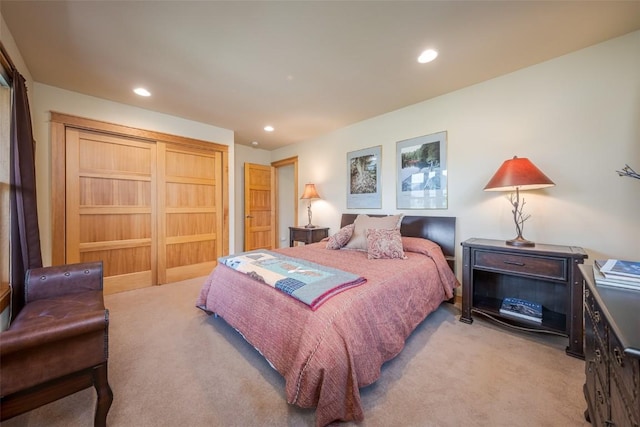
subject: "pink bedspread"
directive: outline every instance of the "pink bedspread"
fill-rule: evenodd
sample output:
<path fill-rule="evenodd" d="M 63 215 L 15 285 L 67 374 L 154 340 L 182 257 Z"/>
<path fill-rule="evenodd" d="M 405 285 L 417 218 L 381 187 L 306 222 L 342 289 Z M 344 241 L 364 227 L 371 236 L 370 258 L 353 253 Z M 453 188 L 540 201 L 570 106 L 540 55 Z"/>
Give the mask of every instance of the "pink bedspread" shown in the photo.
<path fill-rule="evenodd" d="M 316 311 L 312 311 L 308 306 L 223 265 L 216 266 L 203 286 L 197 305 L 221 316 L 261 353 L 285 379 L 287 402 L 303 407 L 316 407 L 316 425 L 323 426 L 338 420 L 362 420 L 364 416 L 362 410 L 359 389 L 378 380 L 382 364 L 395 356 L 403 349 L 406 339 L 419 323 L 443 301 L 453 297 L 453 289 L 459 285 L 436 244 L 424 239 L 403 237 L 403 244 L 408 259 L 368 260 L 365 252 L 326 249 L 323 242 L 310 245 L 278 249 L 282 253 L 367 277 L 367 283 L 339 294 L 327 301 Z"/>

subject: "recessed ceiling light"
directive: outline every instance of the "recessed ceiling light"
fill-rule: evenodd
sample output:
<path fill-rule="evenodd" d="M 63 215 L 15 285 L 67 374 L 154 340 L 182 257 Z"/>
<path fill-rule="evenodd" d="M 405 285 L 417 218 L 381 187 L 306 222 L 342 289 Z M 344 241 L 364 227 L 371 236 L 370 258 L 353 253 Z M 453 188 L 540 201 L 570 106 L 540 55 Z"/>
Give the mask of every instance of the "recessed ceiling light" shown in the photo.
<path fill-rule="evenodd" d="M 134 93 L 135 93 L 140 96 L 147 97 L 151 96 L 151 94 L 147 89 L 140 87 L 134 89 Z"/>
<path fill-rule="evenodd" d="M 274 127 L 269 125 L 268 125 L 264 127 L 264 130 L 268 132 L 270 132 L 274 131 Z"/>
<path fill-rule="evenodd" d="M 259 145 L 258 141 L 252 141 L 251 144 L 253 146 L 257 146 Z"/>
<path fill-rule="evenodd" d="M 421 63 L 427 63 L 433 61 L 438 56 L 438 52 L 432 49 L 428 49 L 424 51 L 423 51 L 418 58 L 418 62 Z"/>

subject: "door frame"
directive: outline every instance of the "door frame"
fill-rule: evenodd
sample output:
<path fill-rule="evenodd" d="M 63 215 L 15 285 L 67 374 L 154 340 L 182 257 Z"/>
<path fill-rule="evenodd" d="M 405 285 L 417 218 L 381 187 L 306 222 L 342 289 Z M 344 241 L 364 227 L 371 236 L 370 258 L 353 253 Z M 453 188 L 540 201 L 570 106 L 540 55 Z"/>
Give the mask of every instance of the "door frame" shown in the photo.
<path fill-rule="evenodd" d="M 222 173 L 223 251 L 223 255 L 228 255 L 229 249 L 229 147 L 221 144 L 121 125 L 60 113 L 51 111 L 50 116 L 51 162 L 51 201 L 52 265 L 61 265 L 66 264 L 66 209 L 65 205 L 66 195 L 66 127 L 125 137 L 131 137 L 141 140 L 146 140 L 150 143 L 164 142 L 193 147 L 203 150 L 220 152 L 222 156 Z"/>
<path fill-rule="evenodd" d="M 294 213 L 294 226 L 298 226 L 298 205 L 299 205 L 297 197 L 298 191 L 298 156 L 294 156 L 270 163 L 272 167 L 276 168 L 275 178 L 276 180 L 275 186 L 276 214 L 276 231 L 275 229 L 276 236 L 280 236 L 280 214 L 277 201 L 279 200 L 280 195 L 280 191 L 278 177 L 278 169 L 283 167 L 292 166 L 294 167 L 293 199 Z"/>

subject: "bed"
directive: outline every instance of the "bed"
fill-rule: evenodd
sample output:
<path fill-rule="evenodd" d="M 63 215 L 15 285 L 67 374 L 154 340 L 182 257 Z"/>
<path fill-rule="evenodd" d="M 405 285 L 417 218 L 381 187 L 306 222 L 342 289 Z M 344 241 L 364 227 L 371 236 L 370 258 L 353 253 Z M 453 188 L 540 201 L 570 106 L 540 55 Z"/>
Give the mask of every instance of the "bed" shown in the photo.
<path fill-rule="evenodd" d="M 365 282 L 336 294 L 315 309 L 283 293 L 221 263 L 213 270 L 203 285 L 196 305 L 210 314 L 214 313 L 221 317 L 259 351 L 284 378 L 288 403 L 305 408 L 316 408 L 316 426 L 324 426 L 336 421 L 364 420 L 359 389 L 375 382 L 379 377 L 382 364 L 396 356 L 404 347 L 406 339 L 421 322 L 444 301 L 451 301 L 459 284 L 453 273 L 455 238 L 455 217 L 439 217 L 403 216 L 401 220 L 400 231 L 405 259 L 369 259 L 368 251 L 327 249 L 327 241 L 301 246 L 277 249 L 277 253 L 337 269 L 366 278 Z M 339 233 L 359 223 L 357 214 L 343 214 Z"/>

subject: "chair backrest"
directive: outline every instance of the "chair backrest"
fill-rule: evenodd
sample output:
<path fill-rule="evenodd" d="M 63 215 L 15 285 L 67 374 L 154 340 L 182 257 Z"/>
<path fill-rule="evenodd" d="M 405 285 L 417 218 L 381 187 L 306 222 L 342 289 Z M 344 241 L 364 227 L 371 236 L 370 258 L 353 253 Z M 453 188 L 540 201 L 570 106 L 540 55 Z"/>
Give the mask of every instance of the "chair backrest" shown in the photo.
<path fill-rule="evenodd" d="M 27 304 L 35 300 L 47 298 L 67 293 L 73 293 L 103 289 L 103 265 L 102 261 L 91 262 L 30 269 L 26 274 L 25 281 L 25 303 Z"/>

